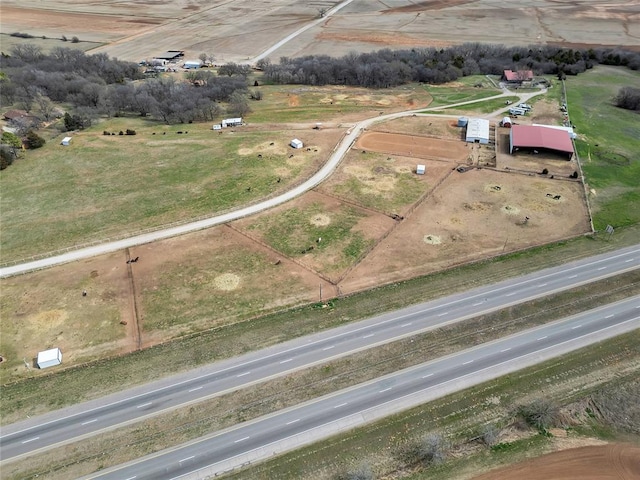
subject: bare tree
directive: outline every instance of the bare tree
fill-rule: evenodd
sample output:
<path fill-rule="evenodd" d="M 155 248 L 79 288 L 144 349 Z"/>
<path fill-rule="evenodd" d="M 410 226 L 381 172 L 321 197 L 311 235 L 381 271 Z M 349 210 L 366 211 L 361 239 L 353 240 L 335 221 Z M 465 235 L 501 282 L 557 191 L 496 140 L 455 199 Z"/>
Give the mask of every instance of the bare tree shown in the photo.
<path fill-rule="evenodd" d="M 34 99 L 35 103 L 37 106 L 37 110 L 39 114 L 45 121 L 49 121 L 53 119 L 57 111 L 55 104 L 45 95 L 39 92 Z"/>

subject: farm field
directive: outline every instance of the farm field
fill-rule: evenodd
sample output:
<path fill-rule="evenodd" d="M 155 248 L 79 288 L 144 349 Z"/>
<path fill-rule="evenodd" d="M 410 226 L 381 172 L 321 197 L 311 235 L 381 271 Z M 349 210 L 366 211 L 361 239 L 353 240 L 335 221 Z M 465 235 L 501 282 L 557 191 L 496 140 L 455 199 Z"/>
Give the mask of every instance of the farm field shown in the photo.
<path fill-rule="evenodd" d="M 527 45 L 533 43 L 570 46 L 601 45 L 640 48 L 640 10 L 635 3 L 616 2 L 614 9 L 606 0 L 581 0 L 568 4 L 551 0 L 530 0 L 504 5 L 486 0 L 429 1 L 415 2 L 404 0 L 383 3 L 364 0 L 354 0 L 336 14 L 325 19 L 272 53 L 273 59 L 314 54 L 342 55 L 354 51 L 365 52 L 383 48 L 409 48 L 440 47 L 467 42 Z M 334 0 L 317 0 L 311 3 L 298 0 L 241 1 L 206 0 L 145 2 L 141 0 L 127 0 L 125 10 L 123 4 L 72 0 L 55 1 L 51 0 L 8 0 L 1 5 L 0 28 L 4 32 L 26 32 L 36 36 L 59 37 L 63 35 L 106 44 L 91 51 L 104 52 L 124 60 L 140 61 L 166 50 L 184 50 L 188 58 L 203 52 L 214 54 L 219 63 L 250 60 L 281 39 L 318 18 L 320 9 L 327 10 L 341 2 Z"/>

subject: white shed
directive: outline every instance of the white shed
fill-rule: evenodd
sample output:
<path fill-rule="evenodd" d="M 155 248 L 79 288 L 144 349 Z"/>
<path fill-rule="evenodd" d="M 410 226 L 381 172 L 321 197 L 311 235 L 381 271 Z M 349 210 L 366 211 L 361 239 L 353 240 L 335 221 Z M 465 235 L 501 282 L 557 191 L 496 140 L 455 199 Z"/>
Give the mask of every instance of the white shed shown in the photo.
<path fill-rule="evenodd" d="M 426 166 L 421 164 L 418 164 L 416 169 L 416 173 L 419 175 L 424 175 L 426 170 Z"/>
<path fill-rule="evenodd" d="M 221 130 L 222 126 L 219 124 L 214 124 L 212 127 L 213 130 Z"/>
<path fill-rule="evenodd" d="M 238 126 L 242 125 L 242 119 L 240 116 L 239 118 L 235 118 L 223 119 L 221 122 L 221 126 L 224 128 L 229 127 Z"/>
<path fill-rule="evenodd" d="M 64 137 L 61 142 L 61 145 L 68 146 L 69 146 L 72 139 L 72 137 Z"/>
<path fill-rule="evenodd" d="M 297 139 L 293 139 L 290 143 L 291 147 L 298 149 L 303 148 L 303 143 L 301 140 Z"/>
<path fill-rule="evenodd" d="M 54 348 L 44 351 L 38 352 L 37 359 L 37 366 L 41 369 L 47 368 L 53 366 L 60 365 L 62 362 L 62 351 L 58 348 Z"/>
<path fill-rule="evenodd" d="M 202 61 L 198 60 L 192 60 L 188 61 L 184 61 L 183 68 L 188 69 L 197 69 L 201 67 L 202 65 Z"/>

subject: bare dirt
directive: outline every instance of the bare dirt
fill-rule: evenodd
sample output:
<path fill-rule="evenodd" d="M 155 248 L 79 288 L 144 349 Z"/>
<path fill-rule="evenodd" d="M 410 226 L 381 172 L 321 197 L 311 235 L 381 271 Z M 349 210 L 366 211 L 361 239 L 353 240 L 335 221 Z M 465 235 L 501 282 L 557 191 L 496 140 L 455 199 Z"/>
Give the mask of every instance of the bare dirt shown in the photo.
<path fill-rule="evenodd" d="M 450 161 L 459 162 L 465 161 L 468 155 L 468 151 L 467 144 L 457 141 L 453 141 L 436 138 L 391 133 L 375 132 L 367 132 L 360 136 L 356 144 L 358 148 L 391 154 L 430 159 L 445 159 Z"/>
<path fill-rule="evenodd" d="M 626 444 L 610 444 L 601 446 L 587 446 L 579 448 L 574 448 L 548 454 L 511 466 L 498 469 L 474 478 L 474 480 L 510 480 L 516 478 L 521 478 L 529 480 L 572 480 L 576 479 L 589 480 L 637 480 L 640 476 L 640 447 Z"/>

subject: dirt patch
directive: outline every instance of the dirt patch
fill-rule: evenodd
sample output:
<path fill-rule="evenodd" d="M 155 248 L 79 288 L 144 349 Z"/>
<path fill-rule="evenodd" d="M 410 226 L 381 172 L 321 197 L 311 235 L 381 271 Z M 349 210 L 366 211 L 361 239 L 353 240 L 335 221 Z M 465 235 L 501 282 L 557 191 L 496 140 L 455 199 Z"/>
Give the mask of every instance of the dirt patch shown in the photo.
<path fill-rule="evenodd" d="M 368 44 L 401 47 L 437 47 L 444 48 L 452 45 L 453 43 L 435 39 L 426 39 L 411 35 L 386 33 L 354 32 L 326 32 L 322 31 L 314 37 L 320 41 L 335 41 L 347 43 L 364 43 Z"/>
<path fill-rule="evenodd" d="M 272 141 L 274 142 L 263 142 L 253 147 L 244 146 L 238 149 L 238 154 L 243 156 L 254 155 L 285 155 L 288 151 L 286 146 L 281 142 Z"/>
<path fill-rule="evenodd" d="M 224 291 L 229 291 L 236 290 L 240 283 L 240 278 L 238 275 L 231 273 L 226 273 L 219 276 L 214 279 L 214 283 L 217 289 Z"/>
<path fill-rule="evenodd" d="M 438 245 L 442 243 L 441 237 L 436 235 L 425 235 L 423 238 L 424 243 L 432 245 Z"/>
<path fill-rule="evenodd" d="M 483 475 L 474 477 L 474 480 L 510 480 L 514 478 L 525 478 L 529 480 L 572 480 L 580 478 L 604 480 L 635 480 L 640 478 L 640 447 L 624 444 L 612 444 L 601 446 L 589 446 L 565 450 L 544 455 L 521 463 L 516 465 L 495 470 Z"/>
<path fill-rule="evenodd" d="M 331 223 L 331 219 L 328 215 L 322 214 L 318 214 L 313 216 L 310 220 L 310 224 L 317 226 L 326 226 L 330 224 Z"/>
<path fill-rule="evenodd" d="M 456 162 L 460 162 L 466 160 L 468 153 L 466 143 L 440 139 L 436 138 L 380 132 L 367 132 L 358 139 L 356 146 L 362 149 L 391 154 L 413 157 L 436 159 Z"/>
<path fill-rule="evenodd" d="M 410 5 L 386 9 L 381 13 L 398 13 L 417 12 L 435 10 L 439 10 L 463 5 L 476 2 L 476 0 L 427 0 Z"/>

